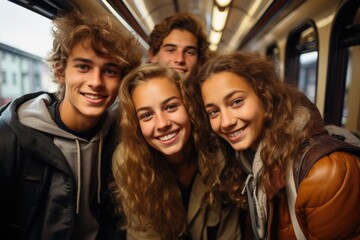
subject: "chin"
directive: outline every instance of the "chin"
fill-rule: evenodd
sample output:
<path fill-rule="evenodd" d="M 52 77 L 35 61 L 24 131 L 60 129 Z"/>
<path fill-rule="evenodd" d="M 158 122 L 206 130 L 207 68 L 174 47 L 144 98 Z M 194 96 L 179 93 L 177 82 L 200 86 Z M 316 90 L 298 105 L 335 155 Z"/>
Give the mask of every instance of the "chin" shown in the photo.
<path fill-rule="evenodd" d="M 237 151 L 242 151 L 246 150 L 250 148 L 250 145 L 241 143 L 236 143 L 234 144 L 230 144 L 233 149 Z"/>

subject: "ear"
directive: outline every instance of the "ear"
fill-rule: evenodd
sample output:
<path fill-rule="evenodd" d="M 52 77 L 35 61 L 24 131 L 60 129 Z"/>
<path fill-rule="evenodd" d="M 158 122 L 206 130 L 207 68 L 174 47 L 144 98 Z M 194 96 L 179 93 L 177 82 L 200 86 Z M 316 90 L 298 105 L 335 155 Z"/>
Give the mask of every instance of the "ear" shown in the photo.
<path fill-rule="evenodd" d="M 63 75 L 59 75 L 58 77 L 57 75 L 57 81 L 62 84 L 66 83 L 65 82 L 65 77 Z"/>
<path fill-rule="evenodd" d="M 57 82 L 62 84 L 65 83 L 65 74 L 64 70 L 62 70 L 59 66 L 58 68 L 59 64 L 60 63 L 56 63 L 54 71 L 56 72 L 54 74 Z"/>
<path fill-rule="evenodd" d="M 64 72 L 60 71 L 61 70 L 56 70 L 55 77 L 58 83 L 65 83 L 65 77 Z"/>
<path fill-rule="evenodd" d="M 150 60 L 151 63 L 158 63 L 158 59 L 157 55 L 154 55 L 152 50 L 148 50 L 148 53 Z"/>

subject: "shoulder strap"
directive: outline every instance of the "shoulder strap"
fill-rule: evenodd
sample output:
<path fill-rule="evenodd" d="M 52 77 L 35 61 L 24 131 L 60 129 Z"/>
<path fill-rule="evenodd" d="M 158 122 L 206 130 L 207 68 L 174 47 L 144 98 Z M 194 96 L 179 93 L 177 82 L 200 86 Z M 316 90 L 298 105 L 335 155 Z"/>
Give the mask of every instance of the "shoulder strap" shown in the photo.
<path fill-rule="evenodd" d="M 303 179 L 308 173 L 312 167 L 318 160 L 327 155 L 335 151 L 343 151 L 351 153 L 360 157 L 360 147 L 355 146 L 344 141 L 339 140 L 334 138 L 329 135 L 324 134 L 322 135 L 318 135 L 312 138 L 310 144 L 306 148 L 300 160 L 295 162 L 294 167 L 294 172 L 295 186 L 297 191 L 300 184 Z"/>
<path fill-rule="evenodd" d="M 295 202 L 296 200 L 298 187 L 302 180 L 307 174 L 315 163 L 324 156 L 325 156 L 335 151 L 344 151 L 349 152 L 356 155 L 360 157 L 360 148 L 343 141 L 334 138 L 329 135 L 319 135 L 313 138 L 310 143 L 306 148 L 300 160 L 295 162 L 294 164 L 289 163 L 287 167 L 286 173 L 286 188 L 287 198 L 289 209 L 291 219 L 296 237 L 299 240 L 305 240 L 306 238 L 300 227 L 300 226 L 296 217 L 295 208 Z"/>
<path fill-rule="evenodd" d="M 295 187 L 294 177 L 293 172 L 293 164 L 288 162 L 285 176 L 286 180 L 285 182 L 286 188 L 286 192 L 288 205 L 291 219 L 294 230 L 296 237 L 297 240 L 306 240 L 306 238 L 303 232 L 300 227 L 300 226 L 296 217 L 295 208 L 295 203 L 297 196 L 297 190 Z"/>

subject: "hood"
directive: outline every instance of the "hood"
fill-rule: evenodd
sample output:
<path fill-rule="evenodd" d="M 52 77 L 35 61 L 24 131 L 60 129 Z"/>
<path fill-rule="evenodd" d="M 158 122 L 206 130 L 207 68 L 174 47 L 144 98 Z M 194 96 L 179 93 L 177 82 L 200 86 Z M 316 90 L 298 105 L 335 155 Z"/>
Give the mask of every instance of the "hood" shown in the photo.
<path fill-rule="evenodd" d="M 35 153 L 40 158 L 72 176 L 76 185 L 76 213 L 83 212 L 88 212 L 90 208 L 90 200 L 97 194 L 97 201 L 100 202 L 101 172 L 101 163 L 102 157 L 103 139 L 106 135 L 117 113 L 118 100 L 114 102 L 107 112 L 107 116 L 102 126 L 92 139 L 88 140 L 78 137 L 58 127 L 53 119 L 48 107 L 57 100 L 54 95 L 42 92 L 25 95 L 13 101 L 1 109 L 1 116 L 18 136 L 19 140 L 27 151 Z"/>

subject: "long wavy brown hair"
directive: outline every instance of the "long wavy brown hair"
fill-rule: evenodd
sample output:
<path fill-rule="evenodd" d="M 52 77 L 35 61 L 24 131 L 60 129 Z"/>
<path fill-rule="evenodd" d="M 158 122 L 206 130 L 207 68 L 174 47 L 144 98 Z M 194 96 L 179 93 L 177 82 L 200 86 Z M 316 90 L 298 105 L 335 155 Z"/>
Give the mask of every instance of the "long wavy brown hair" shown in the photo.
<path fill-rule="evenodd" d="M 262 145 L 261 156 L 263 163 L 263 169 L 260 175 L 260 181 L 261 185 L 267 193 L 275 193 L 274 185 L 272 181 L 272 176 L 280 176 L 281 179 L 285 180 L 285 168 L 288 161 L 296 156 L 301 152 L 304 145 L 315 132 L 322 132 L 324 124 L 320 114 L 315 105 L 308 100 L 301 92 L 281 81 L 277 65 L 272 61 L 264 59 L 260 56 L 249 53 L 234 52 L 215 57 L 204 64 L 201 68 L 196 76 L 189 80 L 193 84 L 192 89 L 198 93 L 193 95 L 199 99 L 195 101 L 199 107 L 196 117 L 196 122 L 209 122 L 205 109 L 201 100 L 201 86 L 211 75 L 225 71 L 233 73 L 245 79 L 260 100 L 265 111 L 265 120 L 262 135 L 260 136 Z M 244 184 L 244 172 L 235 156 L 236 152 L 232 148 L 225 140 L 217 136 L 218 141 L 226 159 L 226 165 L 222 171 L 217 173 L 221 182 L 220 187 L 229 194 L 230 198 L 240 206 L 245 206 L 245 197 L 241 194 Z M 300 132 L 294 120 L 295 111 L 300 108 L 305 108 L 309 115 L 302 127 Z M 207 124 L 199 130 L 206 131 L 210 131 L 211 127 Z M 218 186 L 214 182 L 213 186 Z"/>
<path fill-rule="evenodd" d="M 128 218 L 125 224 L 130 225 L 135 217 L 141 230 L 153 229 L 160 234 L 163 239 L 176 239 L 184 232 L 186 225 L 186 212 L 182 202 L 181 192 L 175 175 L 165 158 L 148 144 L 142 135 L 135 109 L 132 100 L 132 93 L 137 86 L 154 78 L 164 77 L 170 80 L 177 86 L 183 97 L 183 101 L 186 109 L 190 108 L 189 107 L 185 98 L 181 81 L 179 74 L 172 70 L 155 64 L 145 64 L 129 73 L 123 80 L 119 90 L 121 116 L 119 120 L 120 126 L 120 142 L 113 156 L 113 172 L 117 187 L 116 196 L 119 212 L 123 211 Z M 192 135 L 189 140 L 192 145 L 192 159 L 197 159 L 198 153 L 195 146 L 198 137 L 192 128 Z M 192 127 L 194 123 L 193 118 L 189 115 Z"/>

